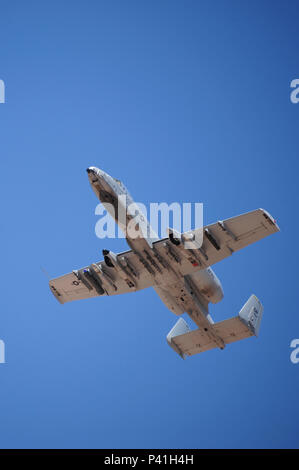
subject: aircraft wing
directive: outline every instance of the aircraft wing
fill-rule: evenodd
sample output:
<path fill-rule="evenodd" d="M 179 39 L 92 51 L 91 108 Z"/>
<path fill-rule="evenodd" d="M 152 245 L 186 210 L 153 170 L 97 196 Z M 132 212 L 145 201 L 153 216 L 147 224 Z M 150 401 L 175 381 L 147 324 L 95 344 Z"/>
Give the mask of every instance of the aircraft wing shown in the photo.
<path fill-rule="evenodd" d="M 97 262 L 90 265 L 49 281 L 49 285 L 52 292 L 58 301 L 62 304 L 70 301 L 90 298 L 105 295 L 114 295 L 132 292 L 149 287 L 153 284 L 151 275 L 140 261 L 135 253 L 130 250 L 126 252 L 116 255 L 115 267 L 110 267 L 103 261 Z"/>
<path fill-rule="evenodd" d="M 239 250 L 269 235 L 279 231 L 279 228 L 272 216 L 268 212 L 263 209 L 258 209 L 253 211 L 205 226 L 182 235 L 188 235 L 188 240 L 194 237 L 200 239 L 200 231 L 203 231 L 202 236 L 202 244 L 199 248 L 195 243 L 195 249 L 184 249 L 182 244 L 179 246 L 172 246 L 176 252 L 184 257 L 181 263 L 183 267 L 182 274 L 189 274 L 199 269 L 203 269 L 216 263 L 224 259 Z M 155 242 L 157 247 L 166 240 Z"/>
<path fill-rule="evenodd" d="M 264 238 L 269 235 L 279 231 L 279 228 L 272 216 L 266 211 L 262 209 L 258 209 L 253 211 L 206 226 L 203 231 L 203 243 L 201 248 L 208 258 L 206 261 L 209 266 L 214 264 L 229 256 L 233 253 L 251 244 Z"/>
<path fill-rule="evenodd" d="M 143 262 L 132 250 L 116 255 L 118 263 L 115 267 L 108 267 L 104 261 L 95 263 L 50 281 L 49 284 L 52 292 L 60 303 L 103 295 L 115 295 L 140 290 L 158 284 L 167 284 L 167 279 L 172 280 L 170 273 L 175 272 L 180 277 L 188 275 L 212 265 L 229 256 L 236 251 L 273 233 L 279 231 L 277 224 L 269 213 L 261 208 L 251 212 L 206 226 L 202 229 L 198 229 L 187 233 L 195 236 L 198 231 L 203 230 L 203 242 L 201 246 L 191 250 L 185 249 L 182 244 L 178 246 L 173 245 L 168 237 L 153 243 L 153 253 L 148 253 L 145 249 L 143 255 Z M 166 267 L 167 273 L 163 275 L 160 265 Z"/>

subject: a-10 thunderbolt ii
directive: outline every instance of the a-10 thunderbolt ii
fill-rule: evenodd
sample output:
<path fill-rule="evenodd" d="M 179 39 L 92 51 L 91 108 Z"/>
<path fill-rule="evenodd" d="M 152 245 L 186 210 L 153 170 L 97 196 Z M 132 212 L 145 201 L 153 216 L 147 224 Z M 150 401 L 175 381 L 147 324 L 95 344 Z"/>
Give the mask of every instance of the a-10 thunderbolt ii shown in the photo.
<path fill-rule="evenodd" d="M 224 349 L 227 344 L 258 334 L 263 310 L 262 305 L 255 295 L 251 295 L 237 316 L 220 322 L 214 323 L 209 313 L 209 303 L 218 303 L 223 297 L 223 290 L 220 282 L 210 266 L 233 254 L 234 252 L 279 230 L 275 220 L 266 210 L 259 209 L 181 234 L 172 229 L 168 229 L 168 237 L 163 239 L 152 238 L 150 225 L 141 212 L 135 211 L 133 216 L 129 208 L 134 206 L 134 202 L 123 184 L 98 168 L 90 167 L 87 170 L 89 181 L 96 195 L 124 231 L 130 250 L 118 254 L 103 249 L 104 260 L 74 271 L 61 277 L 50 280 L 50 289 L 60 303 L 106 295 L 117 295 L 153 287 L 165 305 L 175 314 L 179 316 L 186 312 L 199 328 L 192 331 L 182 317 L 178 320 L 167 336 L 167 343 L 183 358 L 214 348 Z M 134 233 L 130 234 L 127 228 L 134 217 Z M 135 236 L 138 231 L 140 236 Z"/>

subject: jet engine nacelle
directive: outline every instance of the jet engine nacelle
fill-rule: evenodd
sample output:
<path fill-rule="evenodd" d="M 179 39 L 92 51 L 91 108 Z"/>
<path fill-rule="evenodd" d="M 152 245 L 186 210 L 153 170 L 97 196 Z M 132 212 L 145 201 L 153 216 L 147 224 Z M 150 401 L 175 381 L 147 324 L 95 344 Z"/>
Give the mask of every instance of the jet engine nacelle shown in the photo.
<path fill-rule="evenodd" d="M 220 281 L 211 268 L 207 268 L 195 272 L 188 277 L 190 277 L 200 293 L 208 302 L 215 304 L 222 300 L 224 294 L 223 291 L 222 286 Z"/>

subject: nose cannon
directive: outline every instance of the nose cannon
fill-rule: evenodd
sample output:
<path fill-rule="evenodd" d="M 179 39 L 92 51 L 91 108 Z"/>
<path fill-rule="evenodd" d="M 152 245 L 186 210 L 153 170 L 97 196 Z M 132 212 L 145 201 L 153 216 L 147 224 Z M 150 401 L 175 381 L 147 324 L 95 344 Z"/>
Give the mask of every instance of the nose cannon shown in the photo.
<path fill-rule="evenodd" d="M 96 174 L 98 173 L 98 169 L 95 167 L 88 167 L 86 170 L 89 176 L 89 174 Z"/>

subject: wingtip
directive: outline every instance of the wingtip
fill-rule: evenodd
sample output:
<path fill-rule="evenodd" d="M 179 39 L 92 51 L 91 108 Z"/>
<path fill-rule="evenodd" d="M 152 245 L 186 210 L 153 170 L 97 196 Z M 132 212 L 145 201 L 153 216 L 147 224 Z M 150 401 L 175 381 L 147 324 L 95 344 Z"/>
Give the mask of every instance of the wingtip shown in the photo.
<path fill-rule="evenodd" d="M 280 231 L 280 227 L 278 226 L 277 221 L 268 211 L 262 208 L 260 208 L 265 218 L 269 220 L 270 224 L 271 223 L 274 227 L 275 225 L 276 231 Z"/>

